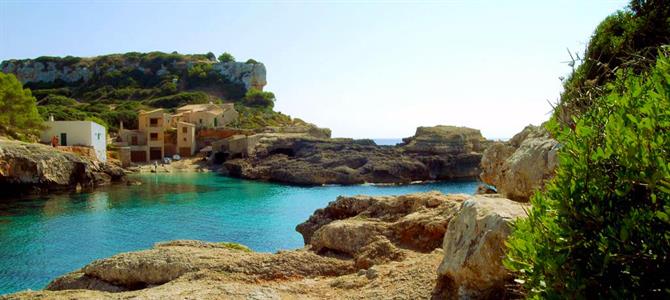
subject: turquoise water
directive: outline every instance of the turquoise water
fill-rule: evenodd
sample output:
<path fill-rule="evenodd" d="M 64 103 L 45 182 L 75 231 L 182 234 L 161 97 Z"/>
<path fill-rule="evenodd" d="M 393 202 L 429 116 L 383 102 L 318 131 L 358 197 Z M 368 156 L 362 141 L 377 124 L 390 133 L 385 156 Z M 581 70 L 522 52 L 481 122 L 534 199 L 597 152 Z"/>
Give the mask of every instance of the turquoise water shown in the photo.
<path fill-rule="evenodd" d="M 38 198 L 0 200 L 0 295 L 26 289 L 41 289 L 53 278 L 82 267 L 95 259 L 106 257 L 122 252 L 150 248 L 155 242 L 178 239 L 196 239 L 210 241 L 228 241 L 242 243 L 256 251 L 273 252 L 282 249 L 298 248 L 303 246 L 302 236 L 295 231 L 295 226 L 308 218 L 315 209 L 323 207 L 339 195 L 389 195 L 434 190 L 450 193 L 474 193 L 477 182 L 436 183 L 399 186 L 345 186 L 297 187 L 228 178 L 209 173 L 137 175 L 144 184 L 140 186 L 112 186 L 89 193 L 57 195 Z"/>

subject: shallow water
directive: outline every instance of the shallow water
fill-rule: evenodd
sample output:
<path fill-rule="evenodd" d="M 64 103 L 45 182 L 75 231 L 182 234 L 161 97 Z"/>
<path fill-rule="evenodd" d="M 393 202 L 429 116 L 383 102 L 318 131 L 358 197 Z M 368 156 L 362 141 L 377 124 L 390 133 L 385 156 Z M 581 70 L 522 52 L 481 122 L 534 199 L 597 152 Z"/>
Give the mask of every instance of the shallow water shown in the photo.
<path fill-rule="evenodd" d="M 140 186 L 112 186 L 89 193 L 76 193 L 43 197 L 0 201 L 0 295 L 26 289 L 41 289 L 53 278 L 82 267 L 95 259 L 106 257 L 122 252 L 150 248 L 155 242 L 178 239 L 194 239 L 210 241 L 229 241 L 244 244 L 256 251 L 268 252 L 303 247 L 302 236 L 295 231 L 295 226 L 308 218 L 315 209 L 323 207 L 339 195 L 391 195 L 434 190 L 450 193 L 473 193 L 478 185 L 475 181 L 394 186 L 372 186 L 368 185 L 350 186 L 298 187 L 235 179 L 208 173 L 186 174 L 151 174 L 135 176 L 145 183 Z"/>

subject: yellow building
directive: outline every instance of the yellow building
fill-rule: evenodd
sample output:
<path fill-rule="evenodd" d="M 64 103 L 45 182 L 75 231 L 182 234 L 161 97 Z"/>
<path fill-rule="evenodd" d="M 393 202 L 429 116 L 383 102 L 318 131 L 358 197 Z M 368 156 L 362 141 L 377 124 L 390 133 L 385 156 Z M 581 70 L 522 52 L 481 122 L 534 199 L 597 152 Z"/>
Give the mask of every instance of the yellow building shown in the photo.
<path fill-rule="evenodd" d="M 234 108 L 234 104 L 230 103 L 222 104 L 217 104 L 209 103 L 207 104 L 200 104 L 186 105 L 181 107 L 176 110 L 176 114 L 173 116 L 179 121 L 188 122 L 196 125 L 197 128 L 216 128 L 223 127 L 235 120 L 236 120 L 239 114 Z"/>
<path fill-rule="evenodd" d="M 232 104 L 218 104 L 208 103 L 183 106 L 177 109 L 175 114 L 170 114 L 164 109 L 157 109 L 149 111 L 140 111 L 138 117 L 138 129 L 134 130 L 123 129 L 123 123 L 120 126 L 117 146 L 130 148 L 130 158 L 132 162 L 143 162 L 157 160 L 177 154 L 186 157 L 196 153 L 196 129 L 203 128 L 214 129 L 223 127 L 236 119 L 239 115 Z"/>

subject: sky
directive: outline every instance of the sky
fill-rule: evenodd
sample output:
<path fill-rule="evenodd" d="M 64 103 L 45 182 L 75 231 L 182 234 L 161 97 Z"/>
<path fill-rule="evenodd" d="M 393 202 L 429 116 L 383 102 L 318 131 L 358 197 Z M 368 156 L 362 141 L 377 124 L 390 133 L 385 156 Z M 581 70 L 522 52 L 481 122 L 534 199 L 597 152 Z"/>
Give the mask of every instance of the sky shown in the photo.
<path fill-rule="evenodd" d="M 240 62 L 252 58 L 264 63 L 267 69 L 268 90 L 274 92 L 277 98 L 275 110 L 330 129 L 335 137 L 374 138 L 399 138 L 413 135 L 417 126 L 450 125 L 465 126 L 480 129 L 486 138 L 507 139 L 529 124 L 537 125 L 549 119 L 552 102 L 556 102 L 561 92 L 561 77 L 570 73 L 568 50 L 581 53 L 598 23 L 607 16 L 626 6 L 627 1 L 582 0 L 560 1 L 215 1 L 62 1 L 0 0 L 0 60 L 44 56 L 88 56 L 135 51 L 144 52 L 155 51 L 187 53 L 232 53 Z"/>

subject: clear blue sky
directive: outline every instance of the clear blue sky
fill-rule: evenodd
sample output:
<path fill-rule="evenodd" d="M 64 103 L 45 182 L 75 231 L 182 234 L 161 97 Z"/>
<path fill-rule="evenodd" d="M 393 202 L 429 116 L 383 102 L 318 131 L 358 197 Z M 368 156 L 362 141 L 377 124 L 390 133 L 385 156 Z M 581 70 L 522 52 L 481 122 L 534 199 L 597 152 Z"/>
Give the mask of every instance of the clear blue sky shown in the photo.
<path fill-rule="evenodd" d="M 268 86 L 277 96 L 276 110 L 332 129 L 335 136 L 383 138 L 411 136 L 417 126 L 443 124 L 468 126 L 481 129 L 485 137 L 508 138 L 530 123 L 538 124 L 548 119 L 550 107 L 547 101 L 556 101 L 561 90 L 559 77 L 569 73 L 567 48 L 581 52 L 597 24 L 608 15 L 625 6 L 627 1 L 454 1 L 329 1 L 325 2 L 293 1 L 274 2 L 172 1 L 20 1 L 0 0 L 0 60 L 12 58 L 32 58 L 44 55 L 63 56 L 86 56 L 133 51 L 157 51 L 186 53 L 231 52 L 239 61 L 251 58 L 264 62 L 268 70 Z"/>

